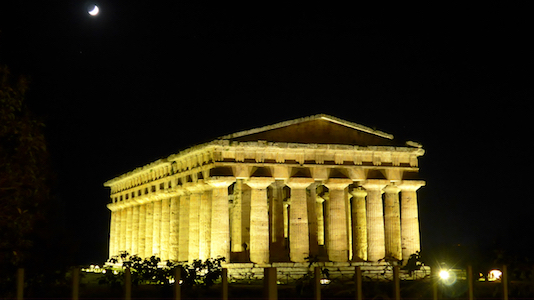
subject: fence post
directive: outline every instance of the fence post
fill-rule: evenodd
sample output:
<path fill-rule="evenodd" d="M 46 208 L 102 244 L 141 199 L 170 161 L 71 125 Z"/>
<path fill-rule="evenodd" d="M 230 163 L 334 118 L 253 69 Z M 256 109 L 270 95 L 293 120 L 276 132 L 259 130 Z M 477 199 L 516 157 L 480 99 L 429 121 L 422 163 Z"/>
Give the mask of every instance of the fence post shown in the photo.
<path fill-rule="evenodd" d="M 124 278 L 125 296 L 125 300 L 131 300 L 131 286 L 132 282 L 131 277 L 131 272 L 129 267 L 127 267 L 125 271 Z"/>
<path fill-rule="evenodd" d="M 79 267 L 73 267 L 72 270 L 72 299 L 74 300 L 78 300 L 79 298 L 79 293 L 80 275 L 80 271 Z"/>
<path fill-rule="evenodd" d="M 24 283 L 24 269 L 22 268 L 18 268 L 17 273 L 17 300 L 21 300 L 23 299 Z"/>
<path fill-rule="evenodd" d="M 180 282 L 181 280 L 182 266 L 178 266 L 175 268 L 175 272 L 174 277 L 175 277 L 174 288 L 175 300 L 181 300 L 181 287 Z"/>
<path fill-rule="evenodd" d="M 473 278 L 473 274 L 472 267 L 473 266 L 469 265 L 467 267 L 467 272 L 468 290 L 468 298 L 469 300 L 473 300 L 474 298 L 474 292 L 473 283 L 474 285 Z"/>
<path fill-rule="evenodd" d="M 356 266 L 355 269 L 355 277 L 354 279 L 356 287 L 356 300 L 361 300 L 363 299 L 362 284 L 362 275 L 361 268 L 360 266 Z"/>
<path fill-rule="evenodd" d="M 269 268 L 264 268 L 264 280 L 265 298 L 270 300 L 274 300 L 278 299 L 277 294 L 277 271 L 276 267 L 267 267 Z"/>
<path fill-rule="evenodd" d="M 400 279 L 399 277 L 400 269 L 398 265 L 395 265 L 393 268 L 394 289 L 394 299 L 396 300 L 400 300 Z"/>
<path fill-rule="evenodd" d="M 315 266 L 314 269 L 314 299 L 316 300 L 320 300 L 321 298 L 321 282 L 320 284 L 321 276 L 321 268 L 317 266 Z"/>
<path fill-rule="evenodd" d="M 507 266 L 505 265 L 503 265 L 502 276 L 501 280 L 503 287 L 503 298 L 504 300 L 508 300 L 508 275 Z"/>
<path fill-rule="evenodd" d="M 222 300 L 228 300 L 228 269 L 226 268 L 222 268 L 222 275 L 221 273 L 222 279 Z"/>

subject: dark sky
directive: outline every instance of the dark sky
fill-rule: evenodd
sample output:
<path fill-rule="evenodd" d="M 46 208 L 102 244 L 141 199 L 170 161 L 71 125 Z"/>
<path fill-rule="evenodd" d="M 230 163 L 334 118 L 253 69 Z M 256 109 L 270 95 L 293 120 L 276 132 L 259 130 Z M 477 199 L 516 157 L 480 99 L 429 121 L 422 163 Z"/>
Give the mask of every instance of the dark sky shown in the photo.
<path fill-rule="evenodd" d="M 27 98 L 30 109 L 47 123 L 46 133 L 58 181 L 58 194 L 68 215 L 63 224 L 77 233 L 78 262 L 102 262 L 107 256 L 108 194 L 102 183 L 118 175 L 196 144 L 230 133 L 320 113 L 328 114 L 390 133 L 402 139 L 421 142 L 427 152 L 420 162 L 421 174 L 428 184 L 419 193 L 423 248 L 430 252 L 460 244 L 483 251 L 501 243 L 514 250 L 527 250 L 534 232 L 531 220 L 534 206 L 531 192 L 532 146 L 533 55 L 531 43 L 533 24 L 529 6 L 499 7 L 428 7 L 419 12 L 404 8 L 391 12 L 332 6 L 218 6 L 185 4 L 178 1 L 97 1 L 102 12 L 96 17 L 88 16 L 86 8 L 90 1 L 16 1 L 12 4 L 0 4 L 0 62 L 8 65 L 15 73 L 30 76 L 32 84 Z"/>

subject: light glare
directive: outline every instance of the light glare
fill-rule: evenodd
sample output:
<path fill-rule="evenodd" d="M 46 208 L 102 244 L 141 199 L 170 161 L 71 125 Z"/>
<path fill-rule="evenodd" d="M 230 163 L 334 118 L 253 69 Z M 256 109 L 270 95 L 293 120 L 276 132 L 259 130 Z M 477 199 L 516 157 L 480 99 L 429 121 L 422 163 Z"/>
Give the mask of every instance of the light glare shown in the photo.
<path fill-rule="evenodd" d="M 491 270 L 488 275 L 488 280 L 490 281 L 494 281 L 501 280 L 502 276 L 502 271 L 495 269 L 493 270 Z"/>

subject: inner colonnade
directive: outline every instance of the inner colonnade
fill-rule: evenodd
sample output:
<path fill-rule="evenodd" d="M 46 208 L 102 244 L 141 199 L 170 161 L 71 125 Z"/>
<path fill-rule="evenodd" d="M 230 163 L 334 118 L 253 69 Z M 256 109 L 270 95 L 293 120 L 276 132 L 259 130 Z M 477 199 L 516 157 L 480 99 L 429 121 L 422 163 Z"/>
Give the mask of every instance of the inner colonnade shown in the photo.
<path fill-rule="evenodd" d="M 305 262 L 308 257 L 334 262 L 363 261 L 376 262 L 386 257 L 405 261 L 421 248 L 416 191 L 425 184 L 418 176 L 418 159 L 425 151 L 414 141 L 398 146 L 391 135 L 326 115 L 317 115 L 229 135 L 208 143 L 193 147 L 122 175 L 105 183 L 111 190 L 111 202 L 107 205 L 111 212 L 109 247 L 110 257 L 124 251 L 144 257 L 155 255 L 164 260 L 185 261 L 221 257 L 232 263 L 249 262 L 264 264 L 275 262 Z"/>

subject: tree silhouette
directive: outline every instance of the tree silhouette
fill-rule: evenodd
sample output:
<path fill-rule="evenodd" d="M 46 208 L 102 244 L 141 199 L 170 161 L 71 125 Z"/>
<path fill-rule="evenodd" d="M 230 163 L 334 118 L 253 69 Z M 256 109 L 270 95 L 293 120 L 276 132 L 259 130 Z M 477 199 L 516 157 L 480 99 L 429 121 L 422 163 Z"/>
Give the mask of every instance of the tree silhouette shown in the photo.
<path fill-rule="evenodd" d="M 14 79 L 6 66 L 0 66 L 0 262 L 3 272 L 25 265 L 35 251 L 35 244 L 37 224 L 44 221 L 50 197 L 50 181 L 52 177 L 49 166 L 49 158 L 43 131 L 44 125 L 32 116 L 25 104 L 24 99 L 28 84 L 24 76 Z"/>

